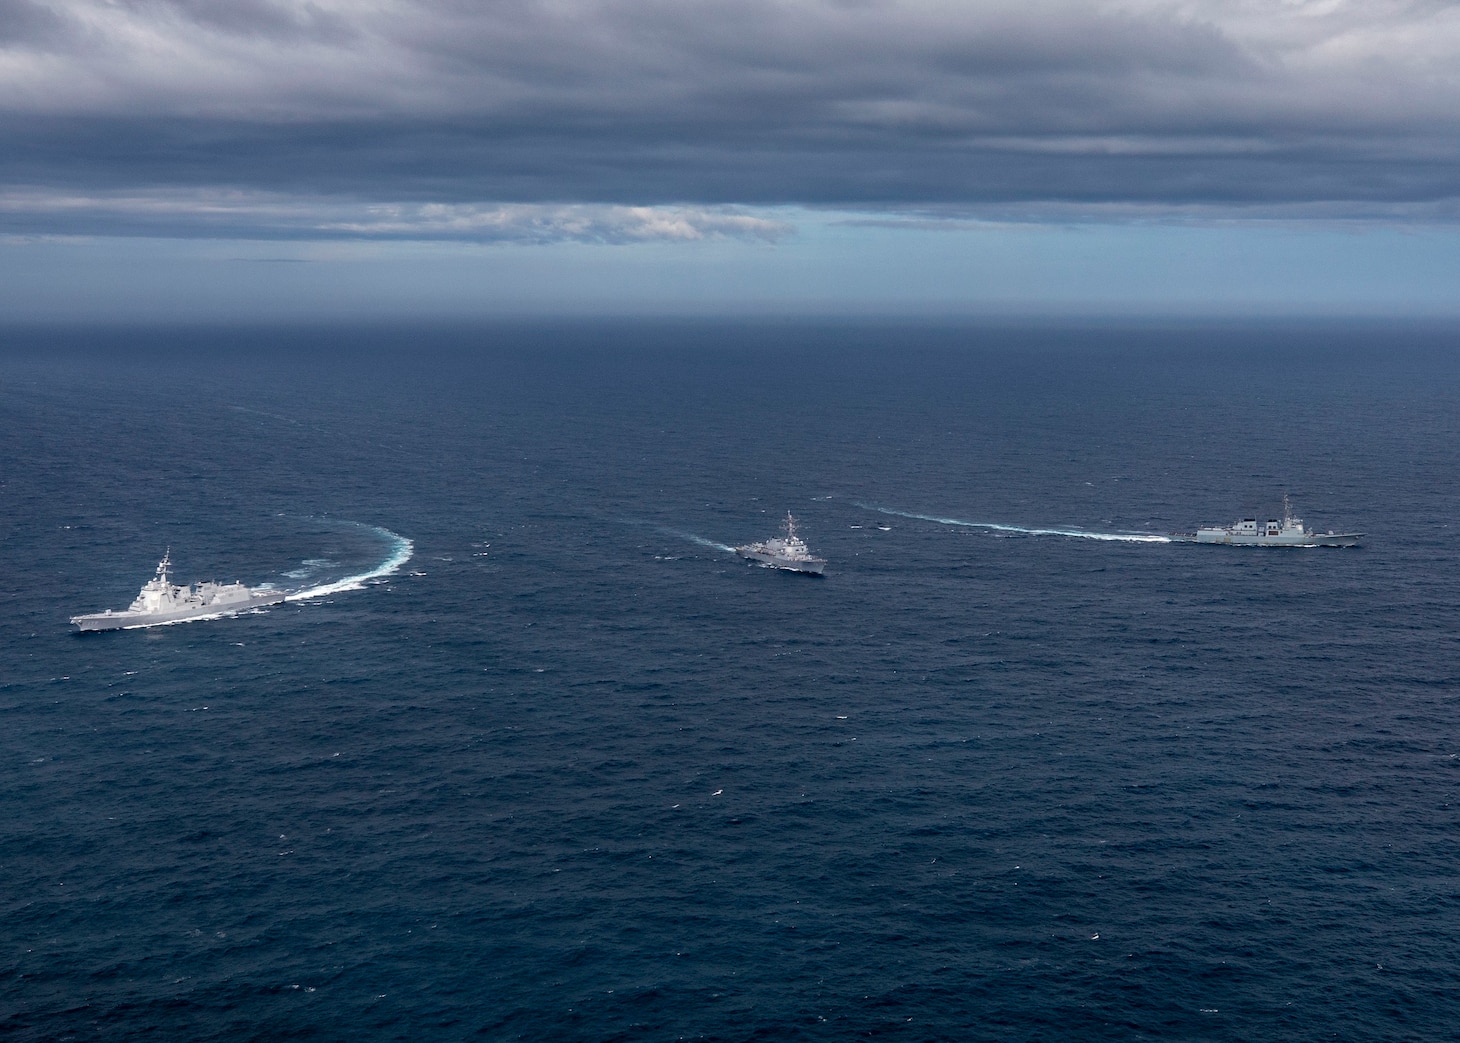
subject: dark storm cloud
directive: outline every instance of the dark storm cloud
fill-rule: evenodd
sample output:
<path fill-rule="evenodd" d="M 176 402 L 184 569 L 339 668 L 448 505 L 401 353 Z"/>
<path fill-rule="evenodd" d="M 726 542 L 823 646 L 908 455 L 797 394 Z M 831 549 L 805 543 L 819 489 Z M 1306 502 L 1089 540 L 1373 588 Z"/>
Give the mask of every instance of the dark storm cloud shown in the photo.
<path fill-rule="evenodd" d="M 851 2 L 506 0 L 489 6 L 466 0 L 135 2 L 0 0 L 0 180 L 30 201 L 24 215 L 0 202 L 10 228 L 46 224 L 46 195 L 90 201 L 56 213 L 99 214 L 120 195 L 174 191 L 206 210 L 207 192 L 260 194 L 346 206 L 397 205 L 402 215 L 431 204 L 774 205 L 1073 214 L 1179 210 L 1348 215 L 1442 214 L 1460 194 L 1460 13 L 1453 4 L 1391 0 L 1028 0 L 1022 3 Z M 180 210 L 162 221 L 211 229 L 208 218 Z M 317 225 L 372 226 L 322 213 Z M 230 225 L 249 226 L 245 212 L 228 206 Z"/>

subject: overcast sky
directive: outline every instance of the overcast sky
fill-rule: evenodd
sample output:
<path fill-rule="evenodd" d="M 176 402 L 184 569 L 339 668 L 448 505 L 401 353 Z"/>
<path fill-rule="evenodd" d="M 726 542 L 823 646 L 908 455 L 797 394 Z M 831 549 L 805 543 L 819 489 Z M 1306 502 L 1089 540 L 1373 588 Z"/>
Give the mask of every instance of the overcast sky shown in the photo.
<path fill-rule="evenodd" d="M 886 310 L 1255 310 L 1455 313 L 1460 310 L 1460 5 L 1429 0 L 780 0 L 65 0 L 0 0 L 0 305 L 11 317 L 371 312 Z"/>

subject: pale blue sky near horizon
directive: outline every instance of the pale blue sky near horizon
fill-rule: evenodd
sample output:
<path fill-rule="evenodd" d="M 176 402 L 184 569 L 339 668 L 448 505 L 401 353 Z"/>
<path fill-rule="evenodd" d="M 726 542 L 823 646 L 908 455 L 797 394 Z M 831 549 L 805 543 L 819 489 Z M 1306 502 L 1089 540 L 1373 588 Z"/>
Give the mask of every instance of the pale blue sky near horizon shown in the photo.
<path fill-rule="evenodd" d="M 0 241 L 0 314 L 13 322 L 106 321 L 606 315 L 940 315 L 1071 314 L 1233 316 L 1333 316 L 1460 317 L 1460 229 L 1449 226 L 1283 224 L 888 225 L 847 221 L 847 215 L 797 214 L 794 232 L 774 242 L 721 239 L 616 244 L 257 240 L 106 237 Z"/>

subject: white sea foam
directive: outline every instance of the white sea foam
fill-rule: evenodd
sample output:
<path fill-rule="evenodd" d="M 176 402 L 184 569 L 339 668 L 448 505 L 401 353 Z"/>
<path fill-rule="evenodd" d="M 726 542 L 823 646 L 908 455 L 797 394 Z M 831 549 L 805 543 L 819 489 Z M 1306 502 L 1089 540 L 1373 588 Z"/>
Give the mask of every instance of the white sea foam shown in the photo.
<path fill-rule="evenodd" d="M 392 552 L 379 564 L 370 570 L 331 582 L 291 593 L 285 597 L 287 601 L 307 600 L 345 591 L 360 589 L 369 581 L 393 574 L 412 558 L 414 548 L 413 541 L 380 527 L 368 526 L 393 544 Z"/>
<path fill-rule="evenodd" d="M 1031 528 L 998 523 L 973 521 L 898 510 L 864 503 L 857 503 L 856 506 L 885 514 L 948 525 L 989 530 L 1004 533 L 1040 536 L 1056 536 L 1114 542 L 1171 543 L 1170 537 L 1151 534 L 1118 533 L 1105 533 L 1074 529 Z"/>
<path fill-rule="evenodd" d="M 283 573 L 286 578 L 295 579 L 303 579 L 319 569 L 326 568 L 336 565 L 337 563 L 328 559 L 305 559 L 299 568 Z"/>

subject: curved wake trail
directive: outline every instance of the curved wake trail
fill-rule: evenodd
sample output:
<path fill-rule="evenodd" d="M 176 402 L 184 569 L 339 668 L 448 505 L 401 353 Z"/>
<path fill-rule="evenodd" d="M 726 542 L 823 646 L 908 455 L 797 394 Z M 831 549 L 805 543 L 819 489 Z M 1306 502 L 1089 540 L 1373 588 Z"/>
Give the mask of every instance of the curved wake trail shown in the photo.
<path fill-rule="evenodd" d="M 1100 533 L 1074 529 L 1031 528 L 995 523 L 985 523 L 904 511 L 857 502 L 855 506 L 884 514 L 948 525 L 1038 536 L 1056 536 L 1116 542 L 1157 543 L 1171 543 L 1170 537 L 1158 535 L 1119 533 Z"/>
<path fill-rule="evenodd" d="M 310 599 L 344 591 L 360 589 L 369 581 L 395 573 L 413 556 L 414 546 L 411 540 L 378 526 L 366 526 L 392 543 L 392 551 L 380 564 L 365 572 L 349 576 L 324 584 L 289 593 L 285 600 L 290 601 Z"/>

